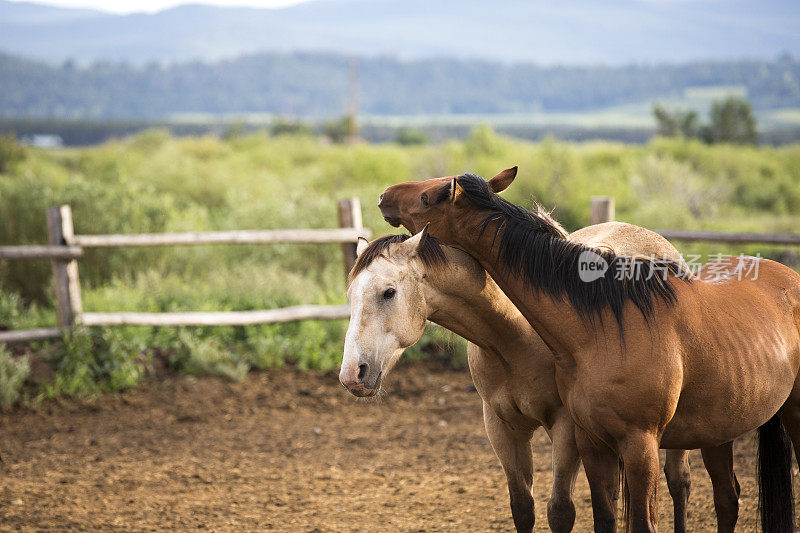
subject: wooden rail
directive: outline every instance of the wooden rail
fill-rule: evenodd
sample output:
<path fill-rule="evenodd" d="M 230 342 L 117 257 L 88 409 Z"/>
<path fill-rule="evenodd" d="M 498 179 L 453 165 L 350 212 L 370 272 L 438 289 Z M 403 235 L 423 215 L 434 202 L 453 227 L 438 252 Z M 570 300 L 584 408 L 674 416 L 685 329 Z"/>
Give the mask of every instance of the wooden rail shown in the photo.
<path fill-rule="evenodd" d="M 243 311 L 211 312 L 141 313 L 132 312 L 84 313 L 82 308 L 77 259 L 82 258 L 84 247 L 113 247 L 277 243 L 342 243 L 346 276 L 355 261 L 357 239 L 371 237 L 371 232 L 363 227 L 359 199 L 353 198 L 339 201 L 338 206 L 339 228 L 325 229 L 249 230 L 144 234 L 74 235 L 71 208 L 65 205 L 48 209 L 46 213 L 50 246 L 0 246 L 0 259 L 29 259 L 44 258 L 52 260 L 58 327 L 0 332 L 0 343 L 25 342 L 59 337 L 63 331 L 78 323 L 89 326 L 134 325 L 157 326 L 216 326 L 276 323 L 300 320 L 327 320 L 348 318 L 349 306 L 302 305 L 279 309 Z"/>
<path fill-rule="evenodd" d="M 37 329 L 20 330 L 10 331 L 0 331 L 0 343 L 6 343 L 10 344 L 14 343 L 27 342 L 50 339 L 61 337 L 61 330 L 54 328 L 39 328 Z"/>
<path fill-rule="evenodd" d="M 81 315 L 80 320 L 85 326 L 133 325 L 156 326 L 231 326 L 250 325 L 268 323 L 278 323 L 301 320 L 327 320 L 349 318 L 349 306 L 345 305 L 334 306 L 316 305 L 302 305 L 298 306 L 269 310 L 214 312 L 193 312 L 149 313 L 127 312 L 105 313 L 88 312 Z"/>
<path fill-rule="evenodd" d="M 670 240 L 714 242 L 737 244 L 770 244 L 792 246 L 800 245 L 800 234 L 762 233 L 738 232 L 723 232 L 699 230 L 665 230 L 657 229 L 653 231 Z M 614 198 L 606 196 L 592 196 L 590 202 L 590 224 L 596 224 L 613 221 L 615 217 Z"/>
<path fill-rule="evenodd" d="M 741 244 L 754 243 L 784 245 L 800 245 L 800 235 L 796 234 L 772 234 L 729 232 L 700 231 L 692 230 L 653 230 L 670 240 L 693 241 L 717 242 Z"/>
<path fill-rule="evenodd" d="M 40 258 L 53 259 L 77 259 L 83 256 L 83 251 L 81 247 L 77 246 L 49 246 L 28 245 L 24 246 L 0 246 L 0 259 L 36 259 Z"/>
<path fill-rule="evenodd" d="M 278 230 L 245 230 L 175 233 L 145 234 L 87 235 L 75 235 L 72 240 L 78 247 L 122 247 L 227 244 L 307 243 L 351 243 L 357 241 L 358 237 L 369 237 L 369 231 L 363 228 L 337 228 L 333 229 L 300 229 Z"/>

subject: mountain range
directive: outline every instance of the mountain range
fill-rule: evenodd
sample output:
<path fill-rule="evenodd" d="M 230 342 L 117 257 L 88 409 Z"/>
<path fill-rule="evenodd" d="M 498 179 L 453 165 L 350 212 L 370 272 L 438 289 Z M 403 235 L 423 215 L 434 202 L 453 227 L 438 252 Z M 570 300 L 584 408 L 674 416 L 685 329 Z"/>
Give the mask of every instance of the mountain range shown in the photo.
<path fill-rule="evenodd" d="M 0 0 L 0 52 L 57 63 L 70 59 L 82 64 L 100 60 L 141 64 L 152 62 L 212 61 L 260 52 L 324 51 L 363 56 L 390 56 L 402 59 L 445 57 L 551 65 L 652 63 L 712 60 L 774 58 L 782 53 L 800 54 L 800 1 L 787 0 L 573 0 L 558 2 L 535 0 L 314 0 L 290 7 L 275 9 L 184 5 L 155 13 L 113 14 L 96 10 L 59 8 L 33 3 Z"/>

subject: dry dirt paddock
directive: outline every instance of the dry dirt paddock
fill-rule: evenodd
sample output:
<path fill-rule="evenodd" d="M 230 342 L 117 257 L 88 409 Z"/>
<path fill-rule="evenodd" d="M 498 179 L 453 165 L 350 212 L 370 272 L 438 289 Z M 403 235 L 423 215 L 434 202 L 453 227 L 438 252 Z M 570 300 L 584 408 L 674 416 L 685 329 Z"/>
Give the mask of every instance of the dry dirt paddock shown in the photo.
<path fill-rule="evenodd" d="M 466 370 L 455 371 L 431 362 L 402 365 L 388 378 L 383 396 L 373 401 L 357 400 L 345 392 L 335 374 L 303 373 L 288 369 L 252 374 L 242 383 L 176 377 L 123 394 L 86 401 L 53 402 L 33 411 L 22 409 L 1 413 L 0 526 L 3 530 L 112 530 L 138 531 L 199 529 L 221 531 L 512 531 L 504 476 L 484 434 L 479 401 Z M 739 531 L 756 531 L 754 444 L 751 436 L 736 444 L 736 466 L 743 490 Z M 715 525 L 710 485 L 697 452 L 693 454 L 693 489 L 690 508 L 690 531 L 712 531 Z M 542 431 L 534 442 L 537 531 L 548 531 L 545 512 L 551 478 L 549 441 Z M 581 472 L 575 494 L 578 516 L 575 531 L 591 531 L 591 512 L 587 483 Z M 665 485 L 661 482 L 661 530 L 671 531 L 672 512 Z"/>

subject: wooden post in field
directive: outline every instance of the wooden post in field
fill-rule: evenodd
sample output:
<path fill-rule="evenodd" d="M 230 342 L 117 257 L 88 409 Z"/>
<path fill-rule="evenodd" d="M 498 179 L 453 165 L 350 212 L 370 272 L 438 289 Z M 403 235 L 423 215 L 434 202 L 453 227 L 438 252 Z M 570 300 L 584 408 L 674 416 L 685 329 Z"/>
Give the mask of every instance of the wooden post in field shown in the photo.
<path fill-rule="evenodd" d="M 340 227 L 347 228 L 356 228 L 361 229 L 363 226 L 360 202 L 359 198 L 351 198 L 338 201 L 338 215 Z M 347 276 L 352 268 L 355 264 L 357 256 L 356 252 L 357 246 L 357 242 L 351 243 L 343 243 L 342 246 L 344 258 L 344 263 L 345 275 Z"/>
<path fill-rule="evenodd" d="M 592 196 L 590 203 L 591 207 L 590 214 L 590 225 L 613 221 L 615 217 L 615 205 L 614 198 L 609 196 Z"/>
<path fill-rule="evenodd" d="M 76 317 L 80 315 L 82 310 L 77 261 L 73 259 L 53 259 L 52 264 L 56 297 L 58 324 L 60 328 L 67 328 L 74 325 Z M 63 206 L 50 208 L 46 211 L 49 241 L 51 246 L 74 246 L 74 232 L 71 209 L 69 205 L 61 205 Z"/>

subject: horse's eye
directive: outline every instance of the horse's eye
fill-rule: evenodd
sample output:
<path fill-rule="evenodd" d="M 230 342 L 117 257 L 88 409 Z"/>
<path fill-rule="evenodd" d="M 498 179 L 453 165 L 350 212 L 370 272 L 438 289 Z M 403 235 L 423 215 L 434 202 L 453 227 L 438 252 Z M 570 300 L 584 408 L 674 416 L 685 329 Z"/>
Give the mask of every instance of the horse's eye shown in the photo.
<path fill-rule="evenodd" d="M 429 203 L 428 202 L 428 198 L 427 194 L 423 193 L 421 196 L 421 202 L 424 207 L 428 207 Z"/>
<path fill-rule="evenodd" d="M 396 295 L 396 290 L 393 288 L 387 288 L 383 294 L 383 299 L 387 300 L 392 298 Z"/>

